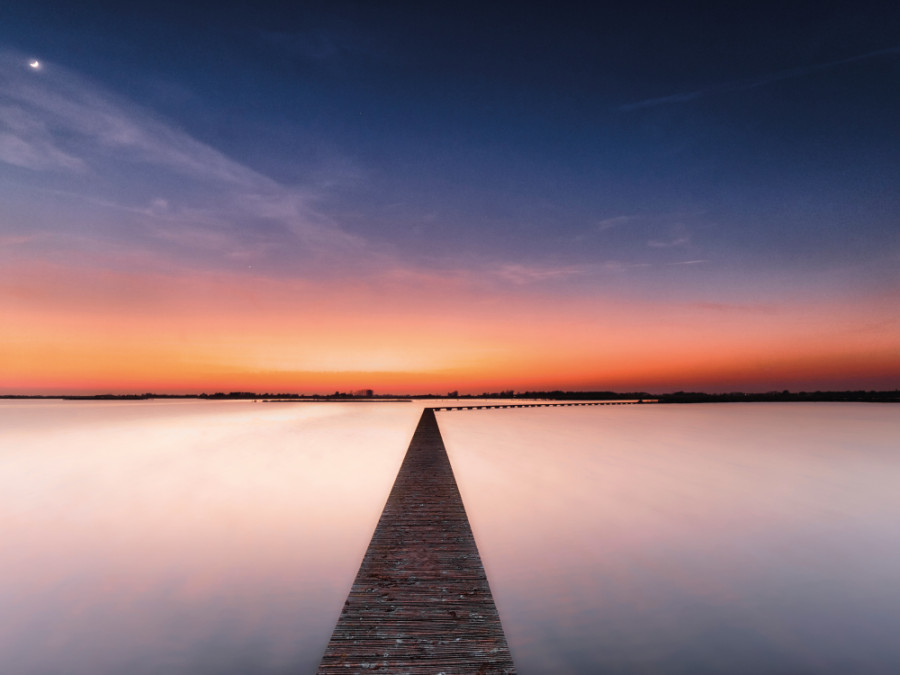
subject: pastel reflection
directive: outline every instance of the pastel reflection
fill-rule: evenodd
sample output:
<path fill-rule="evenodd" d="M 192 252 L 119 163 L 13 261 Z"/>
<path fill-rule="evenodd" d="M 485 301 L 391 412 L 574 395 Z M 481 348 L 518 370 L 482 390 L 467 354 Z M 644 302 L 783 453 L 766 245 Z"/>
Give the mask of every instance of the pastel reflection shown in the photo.
<path fill-rule="evenodd" d="M 421 410 L 410 404 L 274 404 L 182 402 L 134 403 L 8 402 L 0 404 L 0 525 L 4 538 L 0 556 L 0 655 L 5 673 L 257 673 L 312 672 L 322 654 Z"/>
<path fill-rule="evenodd" d="M 872 404 L 721 404 L 715 405 L 532 409 L 439 414 L 439 422 L 520 673 L 656 672 L 661 673 L 857 672 L 890 673 L 900 671 L 900 649 L 894 633 L 900 622 L 900 491 L 900 417 L 895 406 Z"/>

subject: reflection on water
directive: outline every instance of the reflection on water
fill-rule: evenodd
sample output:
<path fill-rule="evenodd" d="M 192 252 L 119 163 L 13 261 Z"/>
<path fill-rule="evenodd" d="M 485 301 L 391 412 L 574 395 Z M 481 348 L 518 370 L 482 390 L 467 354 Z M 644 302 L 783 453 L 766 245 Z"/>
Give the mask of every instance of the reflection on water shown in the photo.
<path fill-rule="evenodd" d="M 900 673 L 900 647 L 895 644 L 900 608 L 900 409 L 878 404 L 721 404 L 717 405 L 513 409 L 438 413 L 439 421 L 518 668 L 523 673 L 795 673 Z M 421 403 L 256 404 L 248 402 L 82 402 L 0 401 L 0 672 L 18 675 L 313 673 L 323 652 L 421 412 Z"/>
<path fill-rule="evenodd" d="M 312 673 L 323 652 L 420 414 L 412 404 L 256 404 L 249 402 L 16 402 L 0 403 L 0 672 L 18 675 L 144 673 Z"/>
<path fill-rule="evenodd" d="M 439 413 L 438 418 L 516 663 L 521 673 L 900 673 L 900 468 L 900 408 L 876 404 L 718 404 L 712 405 L 535 409 Z"/>

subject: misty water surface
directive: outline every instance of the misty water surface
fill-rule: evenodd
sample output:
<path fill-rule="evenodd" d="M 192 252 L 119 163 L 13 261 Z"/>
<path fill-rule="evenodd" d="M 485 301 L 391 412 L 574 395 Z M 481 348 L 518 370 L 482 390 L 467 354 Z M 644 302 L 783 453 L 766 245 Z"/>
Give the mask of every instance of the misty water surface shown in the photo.
<path fill-rule="evenodd" d="M 874 404 L 724 404 L 716 405 L 517 409 L 437 414 L 517 666 L 522 673 L 898 672 L 900 664 L 895 638 L 900 621 L 900 416 L 896 407 Z M 421 403 L 311 404 L 257 404 L 246 402 L 20 402 L 0 402 L 0 671 L 13 674 L 214 673 L 312 673 L 319 661 L 421 412 Z"/>
<path fill-rule="evenodd" d="M 786 403 L 557 408 L 439 413 L 438 419 L 518 669 L 523 673 L 900 673 L 900 407 L 888 404 L 816 404 Z"/>
<path fill-rule="evenodd" d="M 65 673 L 73 675 L 135 674 L 310 673 L 319 662 L 418 419 L 418 411 L 408 403 L 255 404 L 251 402 L 164 401 L 160 402 L 0 402 L 0 571 L 0 671 L 7 675 Z"/>

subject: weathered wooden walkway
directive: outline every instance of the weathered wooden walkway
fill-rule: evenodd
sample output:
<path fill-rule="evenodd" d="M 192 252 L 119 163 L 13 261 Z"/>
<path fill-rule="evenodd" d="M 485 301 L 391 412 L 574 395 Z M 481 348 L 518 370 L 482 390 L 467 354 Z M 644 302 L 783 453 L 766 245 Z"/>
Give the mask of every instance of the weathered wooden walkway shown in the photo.
<path fill-rule="evenodd" d="M 423 413 L 318 671 L 320 675 L 370 672 L 419 674 L 458 673 L 515 673 L 513 662 L 432 408 Z"/>

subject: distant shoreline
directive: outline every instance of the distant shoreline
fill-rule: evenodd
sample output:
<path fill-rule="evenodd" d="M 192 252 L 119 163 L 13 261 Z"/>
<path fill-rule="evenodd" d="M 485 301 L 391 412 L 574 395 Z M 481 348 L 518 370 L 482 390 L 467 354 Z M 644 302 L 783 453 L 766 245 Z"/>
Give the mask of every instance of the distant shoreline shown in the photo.
<path fill-rule="evenodd" d="M 161 393 L 70 395 L 28 395 L 10 394 L 0 395 L 0 400 L 31 400 L 122 401 L 172 399 L 218 400 L 251 400 L 263 402 L 305 402 L 314 403 L 337 402 L 410 402 L 414 400 L 448 399 L 464 401 L 478 399 L 540 400 L 561 401 L 614 400 L 651 400 L 663 404 L 759 402 L 881 402 L 900 403 L 900 390 L 876 391 L 855 390 L 851 391 L 838 391 L 792 392 L 784 390 L 779 392 L 751 393 L 738 392 L 722 393 L 690 392 L 681 391 L 663 394 L 653 394 L 646 392 L 571 392 L 559 391 L 537 392 L 513 392 L 509 391 L 453 396 L 435 394 L 413 395 L 399 394 L 358 396 L 353 394 L 317 395 L 307 395 L 284 393 L 270 393 L 238 392 L 206 394 L 169 394 Z"/>

